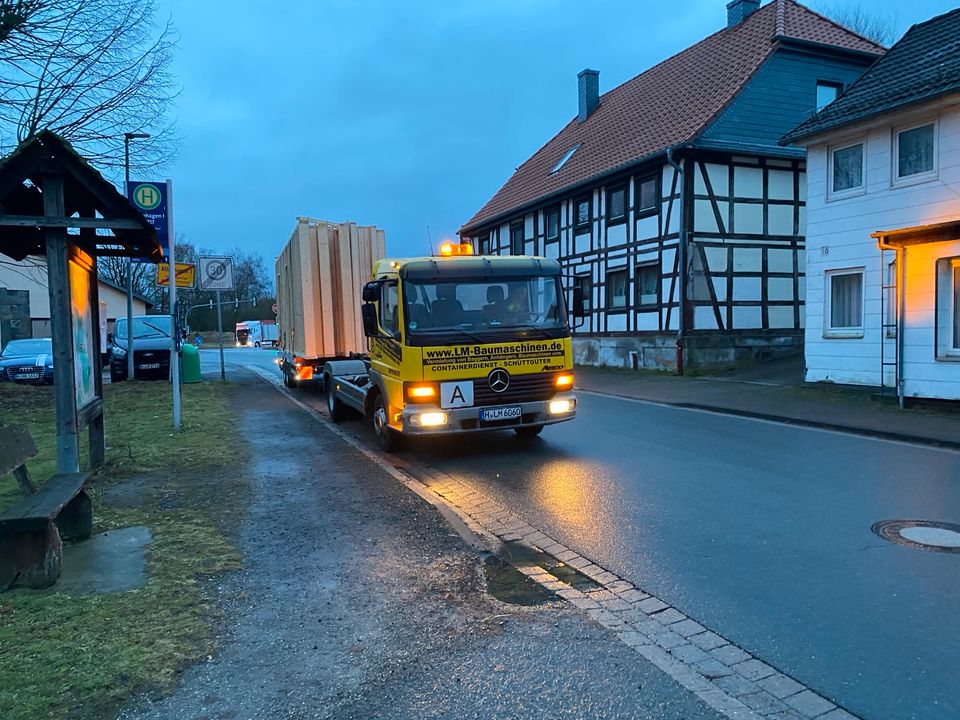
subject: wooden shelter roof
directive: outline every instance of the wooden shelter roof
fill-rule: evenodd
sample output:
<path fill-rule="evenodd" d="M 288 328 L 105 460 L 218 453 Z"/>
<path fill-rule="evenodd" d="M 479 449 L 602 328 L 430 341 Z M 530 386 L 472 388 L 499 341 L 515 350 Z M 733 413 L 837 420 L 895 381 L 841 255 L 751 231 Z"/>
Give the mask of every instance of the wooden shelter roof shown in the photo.
<path fill-rule="evenodd" d="M 44 130 L 22 143 L 9 155 L 0 162 L 0 252 L 18 261 L 29 255 L 44 255 L 46 251 L 44 229 L 54 227 L 80 228 L 81 233 L 70 237 L 94 256 L 128 256 L 157 262 L 162 259 L 162 250 L 153 227 L 139 211 L 65 140 L 49 130 Z M 43 176 L 62 175 L 64 196 L 64 217 L 45 217 L 43 206 Z"/>

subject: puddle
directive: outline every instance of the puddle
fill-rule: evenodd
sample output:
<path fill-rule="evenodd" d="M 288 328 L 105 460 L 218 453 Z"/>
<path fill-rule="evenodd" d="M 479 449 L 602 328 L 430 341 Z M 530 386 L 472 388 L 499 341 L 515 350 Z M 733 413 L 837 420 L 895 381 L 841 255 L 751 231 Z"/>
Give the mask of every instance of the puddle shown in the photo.
<path fill-rule="evenodd" d="M 484 571 L 487 582 L 487 588 L 491 595 L 504 602 L 521 605 L 532 605 L 545 603 L 553 599 L 554 595 L 515 569 L 519 565 L 540 567 L 562 582 L 585 593 L 602 587 L 572 567 L 533 547 L 519 542 L 507 542 L 502 545 L 499 555 L 489 555 L 484 562 Z"/>
<path fill-rule="evenodd" d="M 550 602 L 553 598 L 552 594 L 530 579 L 525 576 L 508 563 L 495 555 L 490 555 L 484 560 L 483 567 L 488 592 L 497 599 L 506 603 L 524 606 L 530 606 L 544 604 Z"/>

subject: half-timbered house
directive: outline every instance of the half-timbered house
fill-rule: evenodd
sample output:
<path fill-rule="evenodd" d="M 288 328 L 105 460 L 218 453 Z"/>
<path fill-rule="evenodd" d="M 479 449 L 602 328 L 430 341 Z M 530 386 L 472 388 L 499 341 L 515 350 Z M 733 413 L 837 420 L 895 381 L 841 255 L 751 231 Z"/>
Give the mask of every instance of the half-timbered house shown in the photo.
<path fill-rule="evenodd" d="M 913 397 L 960 400 L 960 9 L 912 27 L 893 48 L 834 103 L 790 133 L 785 140 L 808 148 L 808 220 L 806 370 L 807 381 L 861 384 L 896 389 L 901 402 Z"/>
<path fill-rule="evenodd" d="M 502 188 L 460 229 L 461 238 L 471 240 L 479 253 L 536 254 L 560 259 L 569 274 L 569 285 L 582 288 L 588 316 L 575 333 L 575 356 L 579 363 L 634 367 L 719 366 L 801 350 L 803 333 L 805 188 L 805 151 L 777 144 L 781 137 L 859 77 L 883 52 L 883 48 L 791 0 L 774 0 L 761 8 L 758 0 L 735 0 L 727 5 L 728 26 L 601 96 L 597 71 L 585 70 L 578 75 L 578 115 L 512 174 Z"/>

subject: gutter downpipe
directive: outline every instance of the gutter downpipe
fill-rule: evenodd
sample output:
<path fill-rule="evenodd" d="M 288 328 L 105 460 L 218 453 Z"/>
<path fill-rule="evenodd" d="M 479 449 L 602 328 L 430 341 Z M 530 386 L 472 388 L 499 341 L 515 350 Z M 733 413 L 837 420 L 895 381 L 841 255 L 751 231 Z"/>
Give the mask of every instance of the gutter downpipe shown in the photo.
<path fill-rule="evenodd" d="M 683 168 L 674 158 L 675 147 L 669 147 L 667 151 L 667 163 L 672 166 L 679 177 L 680 185 L 680 219 L 678 251 L 679 255 L 678 267 L 679 275 L 679 297 L 678 308 L 679 316 L 676 343 L 676 364 L 678 377 L 684 375 L 684 346 L 686 303 L 687 277 L 687 233 L 686 180 Z"/>
<path fill-rule="evenodd" d="M 897 299 L 896 346 L 897 350 L 896 379 L 899 410 L 905 409 L 904 349 L 904 329 L 906 309 L 906 294 L 905 290 L 906 274 L 906 247 L 888 244 L 882 237 L 878 241 L 878 247 L 881 252 L 881 286 L 885 284 L 885 270 L 883 258 L 883 251 L 892 251 L 896 252 L 897 282 Z M 881 335 L 881 344 L 886 339 Z M 881 323 L 886 322 L 881 317 Z"/>

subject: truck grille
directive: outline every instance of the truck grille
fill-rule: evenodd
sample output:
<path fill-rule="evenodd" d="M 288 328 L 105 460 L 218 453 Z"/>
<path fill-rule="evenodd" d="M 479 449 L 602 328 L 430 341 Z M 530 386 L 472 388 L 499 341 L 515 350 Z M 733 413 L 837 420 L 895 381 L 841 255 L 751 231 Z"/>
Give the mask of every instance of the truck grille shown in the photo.
<path fill-rule="evenodd" d="M 511 375 L 509 387 L 503 392 L 497 394 L 490 389 L 487 379 L 483 378 L 474 380 L 474 405 L 478 406 L 491 405 L 499 405 L 522 402 L 543 401 L 548 400 L 555 395 L 554 373 L 540 373 L 525 375 Z"/>

